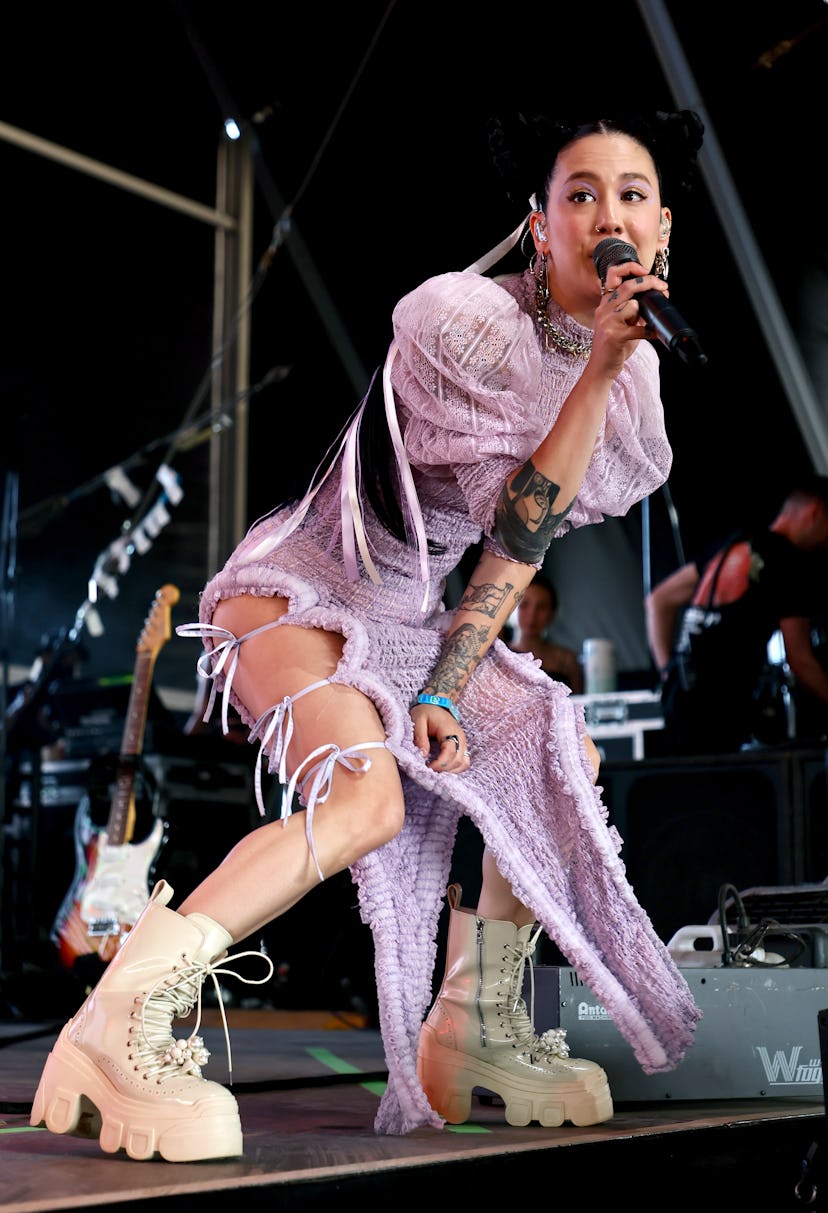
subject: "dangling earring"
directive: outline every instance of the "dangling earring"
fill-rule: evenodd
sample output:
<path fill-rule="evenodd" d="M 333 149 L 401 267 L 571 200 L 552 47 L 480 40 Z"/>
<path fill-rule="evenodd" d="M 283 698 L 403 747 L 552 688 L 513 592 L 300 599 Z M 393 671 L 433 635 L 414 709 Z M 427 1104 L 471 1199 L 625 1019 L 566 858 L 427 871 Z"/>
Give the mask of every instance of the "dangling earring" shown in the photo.
<path fill-rule="evenodd" d="M 536 254 L 535 266 L 536 288 L 536 316 L 548 315 L 548 305 L 550 297 L 547 268 L 547 260 L 546 253 Z"/>
<path fill-rule="evenodd" d="M 520 240 L 520 250 L 523 256 L 527 258 L 530 270 L 534 267 L 534 263 L 537 253 L 533 243 L 530 252 L 526 242 L 528 237 L 531 241 L 532 237 L 531 227 L 527 226 Z"/>
<path fill-rule="evenodd" d="M 558 329 L 549 316 L 548 310 L 551 294 L 549 289 L 546 253 L 541 253 L 538 258 L 535 271 L 536 283 L 535 308 L 536 319 L 544 334 L 544 343 L 546 350 L 550 350 L 550 340 L 567 354 L 588 360 L 591 350 L 591 333 L 587 342 L 577 342 Z"/>
<path fill-rule="evenodd" d="M 652 272 L 663 280 L 667 280 L 669 271 L 669 246 L 664 248 L 657 250 L 652 268 Z"/>

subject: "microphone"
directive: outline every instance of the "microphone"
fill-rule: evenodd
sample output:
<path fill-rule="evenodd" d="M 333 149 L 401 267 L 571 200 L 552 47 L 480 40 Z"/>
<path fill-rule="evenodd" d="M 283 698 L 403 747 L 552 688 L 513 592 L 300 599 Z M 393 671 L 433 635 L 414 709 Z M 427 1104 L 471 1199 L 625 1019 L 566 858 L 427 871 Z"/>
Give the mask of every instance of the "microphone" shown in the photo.
<path fill-rule="evenodd" d="M 695 332 L 684 320 L 668 298 L 658 291 L 650 289 L 636 294 L 640 313 L 665 346 L 680 357 L 687 364 L 705 365 L 707 360 Z M 593 260 L 600 279 L 604 283 L 608 269 L 612 266 L 640 260 L 637 250 L 632 245 L 613 237 L 608 237 L 598 243 L 593 252 Z"/>

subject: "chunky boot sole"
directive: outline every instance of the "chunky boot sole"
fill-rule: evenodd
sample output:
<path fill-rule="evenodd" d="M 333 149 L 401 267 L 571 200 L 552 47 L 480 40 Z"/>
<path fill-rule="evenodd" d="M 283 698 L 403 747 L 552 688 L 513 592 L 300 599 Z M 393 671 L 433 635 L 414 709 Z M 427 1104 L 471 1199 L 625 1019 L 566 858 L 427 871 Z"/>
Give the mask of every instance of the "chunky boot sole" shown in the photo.
<path fill-rule="evenodd" d="M 67 1039 L 68 1024 L 63 1030 L 47 1060 L 33 1101 L 30 1124 L 35 1127 L 45 1125 L 51 1132 L 98 1139 L 101 1149 L 112 1154 L 123 1148 L 132 1159 L 147 1160 L 158 1154 L 168 1162 L 188 1162 L 241 1156 L 243 1152 L 242 1130 L 235 1099 L 218 1084 L 210 1084 L 218 1094 L 183 1102 L 173 1094 L 153 1099 L 131 1097 L 119 1090 L 87 1056 Z"/>
<path fill-rule="evenodd" d="M 576 1077 L 556 1080 L 549 1077 L 534 1079 L 531 1074 L 512 1073 L 498 1066 L 439 1044 L 428 1025 L 424 1025 L 421 1032 L 417 1066 L 418 1076 L 432 1107 L 450 1124 L 462 1124 L 469 1120 L 473 1088 L 482 1088 L 500 1097 L 505 1105 L 505 1120 L 512 1126 L 521 1127 L 536 1121 L 546 1127 L 557 1127 L 568 1121 L 577 1126 L 587 1126 L 609 1120 L 613 1115 L 613 1104 L 606 1076 L 598 1066 L 590 1080 Z"/>

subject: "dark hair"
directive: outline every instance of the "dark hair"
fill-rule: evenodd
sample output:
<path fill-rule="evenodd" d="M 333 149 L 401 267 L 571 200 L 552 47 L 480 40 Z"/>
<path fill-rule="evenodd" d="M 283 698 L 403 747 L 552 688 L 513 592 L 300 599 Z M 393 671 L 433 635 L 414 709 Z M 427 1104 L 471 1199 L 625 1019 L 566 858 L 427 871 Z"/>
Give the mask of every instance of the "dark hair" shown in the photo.
<path fill-rule="evenodd" d="M 550 119 L 542 115 L 528 116 L 518 113 L 509 118 L 497 117 L 489 122 L 489 147 L 493 162 L 511 200 L 525 205 L 532 194 L 536 195 L 541 209 L 545 208 L 549 181 L 560 152 L 578 140 L 592 134 L 620 133 L 634 139 L 649 151 L 655 164 L 662 203 L 669 204 L 677 196 L 692 189 L 697 177 L 697 156 L 703 140 L 704 126 L 699 114 L 689 109 L 676 112 L 655 111 L 651 114 L 633 113 L 587 119 Z"/>
<path fill-rule="evenodd" d="M 381 367 L 375 372 L 366 397 L 366 404 L 359 432 L 359 459 L 363 472 L 363 487 L 368 503 L 382 526 L 392 535 L 404 543 L 410 541 L 400 500 L 400 487 L 396 461 L 390 439 L 385 411 Z M 427 545 L 429 553 L 438 554 L 445 550 L 444 545 L 428 538 Z"/>

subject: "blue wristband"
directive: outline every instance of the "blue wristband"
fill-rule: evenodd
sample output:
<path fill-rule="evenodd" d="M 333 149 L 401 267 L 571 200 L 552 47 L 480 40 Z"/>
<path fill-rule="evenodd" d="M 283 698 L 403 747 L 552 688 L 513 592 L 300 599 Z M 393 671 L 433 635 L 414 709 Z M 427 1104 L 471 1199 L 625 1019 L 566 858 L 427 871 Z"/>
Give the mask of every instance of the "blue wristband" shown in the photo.
<path fill-rule="evenodd" d="M 455 705 L 449 698 L 443 696 L 420 693 L 415 700 L 415 704 L 431 704 L 442 707 L 450 712 L 458 724 L 460 723 L 459 711 Z"/>

